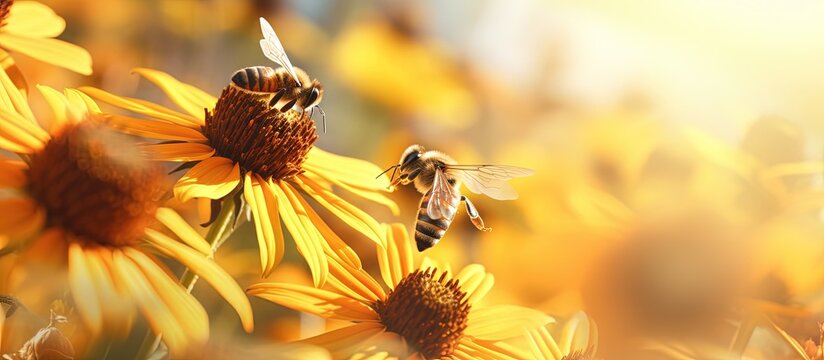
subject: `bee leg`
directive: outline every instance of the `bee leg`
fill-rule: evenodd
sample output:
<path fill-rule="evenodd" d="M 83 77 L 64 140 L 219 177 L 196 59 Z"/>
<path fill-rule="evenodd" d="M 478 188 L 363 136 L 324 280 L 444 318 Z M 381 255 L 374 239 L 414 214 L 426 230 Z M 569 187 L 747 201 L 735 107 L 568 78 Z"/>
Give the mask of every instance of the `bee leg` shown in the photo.
<path fill-rule="evenodd" d="M 293 108 L 297 102 L 297 99 L 293 99 L 284 105 L 280 110 L 281 112 L 285 112 Z"/>
<path fill-rule="evenodd" d="M 467 197 L 462 195 L 461 199 L 465 204 L 466 209 L 471 221 L 476 228 L 482 231 L 488 232 L 492 230 L 491 228 L 485 227 L 484 223 L 477 210 L 471 201 Z"/>
<path fill-rule="evenodd" d="M 0 304 L 6 304 L 8 307 L 5 312 L 5 317 L 10 317 L 21 305 L 19 301 L 15 298 L 11 296 L 4 295 L 0 295 Z"/>
<path fill-rule="evenodd" d="M 285 93 L 286 89 L 285 88 L 276 92 L 269 102 L 269 106 L 273 107 L 278 103 Z"/>

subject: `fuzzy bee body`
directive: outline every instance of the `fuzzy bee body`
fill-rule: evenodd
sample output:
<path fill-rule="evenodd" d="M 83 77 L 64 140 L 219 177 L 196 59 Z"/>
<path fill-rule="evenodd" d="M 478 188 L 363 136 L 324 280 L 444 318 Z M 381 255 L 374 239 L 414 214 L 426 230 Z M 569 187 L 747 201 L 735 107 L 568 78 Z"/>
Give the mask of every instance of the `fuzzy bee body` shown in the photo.
<path fill-rule="evenodd" d="M 300 82 L 300 86 L 295 80 L 287 69 L 281 67 L 276 69 L 265 66 L 254 66 L 241 69 L 235 72 L 231 79 L 233 84 L 246 90 L 273 94 L 269 105 L 280 108 L 283 112 L 296 108 L 301 111 L 309 110 L 313 106 L 318 105 L 322 98 L 323 89 L 319 82 L 310 78 L 306 72 L 298 68 L 293 68 Z"/>
<path fill-rule="evenodd" d="M 433 219 L 428 215 L 427 208 L 432 194 L 431 190 L 425 193 L 421 201 L 415 227 L 415 239 L 418 250 L 422 251 L 435 245 L 442 239 L 454 219 L 461 197 L 457 190 L 448 205 L 449 211 L 441 218 L 437 219 Z"/>

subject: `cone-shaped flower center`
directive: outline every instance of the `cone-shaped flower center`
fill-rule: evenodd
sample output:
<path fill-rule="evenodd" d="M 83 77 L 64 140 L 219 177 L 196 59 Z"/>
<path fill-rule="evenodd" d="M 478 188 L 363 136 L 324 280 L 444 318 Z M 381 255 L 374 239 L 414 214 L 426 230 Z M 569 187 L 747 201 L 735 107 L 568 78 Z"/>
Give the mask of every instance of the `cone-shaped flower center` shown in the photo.
<path fill-rule="evenodd" d="M 247 90 L 232 83 L 224 89 L 214 109 L 206 114 L 203 132 L 218 155 L 228 158 L 239 163 L 244 170 L 251 171 L 265 178 L 284 179 L 303 173 L 302 166 L 308 152 L 318 137 L 315 126 L 308 113 L 292 110 L 282 112 L 271 103 L 275 94 Z"/>
<path fill-rule="evenodd" d="M 385 301 L 377 301 L 374 307 L 386 329 L 400 335 L 419 352 L 427 358 L 438 358 L 450 356 L 457 346 L 467 325 L 470 306 L 465 298 L 466 293 L 461 290 L 457 278 L 445 281 L 447 273 L 443 273 L 437 278 L 436 269 L 418 270 L 406 276 L 389 295 Z"/>
<path fill-rule="evenodd" d="M 6 21 L 9 15 L 10 11 L 11 8 L 14 2 L 14 0 L 0 0 L 0 27 L 1 27 L 6 24 Z"/>
<path fill-rule="evenodd" d="M 125 135 L 116 133 L 87 121 L 79 124 L 66 126 L 62 132 L 47 143 L 42 150 L 32 155 L 29 173 L 29 192 L 46 209 L 48 225 L 58 227 L 82 239 L 104 245 L 118 246 L 135 244 L 153 218 L 163 192 L 163 175 L 159 168 L 146 161 L 134 142 Z"/>

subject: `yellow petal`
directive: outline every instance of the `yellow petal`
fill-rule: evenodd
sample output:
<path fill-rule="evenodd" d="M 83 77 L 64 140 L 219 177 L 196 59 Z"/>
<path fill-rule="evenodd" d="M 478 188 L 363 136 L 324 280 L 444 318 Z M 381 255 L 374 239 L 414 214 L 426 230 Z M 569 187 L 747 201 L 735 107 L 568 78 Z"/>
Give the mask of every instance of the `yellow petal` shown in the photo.
<path fill-rule="evenodd" d="M 231 160 L 221 157 L 211 157 L 200 162 L 187 172 L 176 184 L 174 190 L 175 196 L 183 202 L 185 202 L 193 198 L 198 198 L 221 199 L 232 191 L 240 183 L 240 172 L 238 164 L 233 164 Z"/>
<path fill-rule="evenodd" d="M 66 95 L 50 87 L 41 85 L 36 86 L 47 102 L 52 111 L 53 116 L 49 125 L 49 133 L 53 136 L 57 135 L 66 124 L 76 123 L 84 119 L 88 111 L 86 104 L 82 102 L 76 102 L 70 101 Z"/>
<path fill-rule="evenodd" d="M 486 272 L 484 266 L 477 264 L 473 264 L 466 266 L 457 276 L 457 280 L 459 278 L 461 290 L 465 292 L 469 303 L 473 305 L 482 299 L 494 285 L 494 276 Z"/>
<path fill-rule="evenodd" d="M 330 280 L 329 285 L 336 290 L 349 296 L 367 303 L 385 299 L 386 295 L 383 289 L 374 278 L 362 269 L 358 269 L 341 262 L 333 257 L 329 257 L 329 264 Z"/>
<path fill-rule="evenodd" d="M 100 334 L 103 320 L 102 317 L 101 304 L 97 295 L 94 284 L 91 279 L 93 275 L 87 264 L 85 250 L 77 243 L 71 243 L 69 247 L 68 265 L 69 269 L 69 284 L 78 309 L 90 331 L 95 335 Z"/>
<path fill-rule="evenodd" d="M 408 234 L 405 225 L 395 223 L 391 225 L 383 224 L 387 235 L 387 246 L 384 248 L 377 247 L 378 261 L 382 277 L 384 281 L 390 288 L 394 288 L 403 278 L 414 270 L 413 257 Z M 464 283 L 461 283 L 462 288 Z"/>
<path fill-rule="evenodd" d="M 90 87 L 81 87 L 77 89 L 93 98 L 117 107 L 152 118 L 166 121 L 183 126 L 187 126 L 194 129 L 198 129 L 203 124 L 203 120 L 175 111 L 163 106 L 139 99 L 118 96 L 96 88 Z"/>
<path fill-rule="evenodd" d="M 308 313 L 328 318 L 361 322 L 362 321 L 377 321 L 378 317 L 374 310 L 362 303 L 345 296 L 329 291 L 296 284 L 280 283 L 268 282 L 270 283 L 259 283 L 252 286 L 247 290 L 248 293 L 300 312 Z"/>
<path fill-rule="evenodd" d="M 71 104 L 75 107 L 82 110 L 87 113 L 92 114 L 97 114 L 101 112 L 99 106 L 87 95 L 75 89 L 65 89 L 64 92 L 65 95 Z"/>
<path fill-rule="evenodd" d="M 584 312 L 578 311 L 568 320 L 564 324 L 558 344 L 562 353 L 567 354 L 577 351 L 585 351 L 589 347 L 596 344 L 593 340 L 597 340 L 597 329 L 595 325 Z"/>
<path fill-rule="evenodd" d="M 350 185 L 357 186 L 366 189 L 372 189 L 378 191 L 386 191 L 389 186 L 389 181 L 388 176 L 383 175 L 377 179 L 375 177 L 384 170 L 372 163 L 366 161 L 333 154 L 322 150 L 314 146 L 307 155 L 306 164 L 327 173 L 341 181 Z"/>
<path fill-rule="evenodd" d="M 140 146 L 148 158 L 157 161 L 166 161 L 183 162 L 205 160 L 211 158 L 216 151 L 207 144 L 197 143 L 186 143 L 154 144 L 145 144 Z"/>
<path fill-rule="evenodd" d="M 200 234 L 195 231 L 177 212 L 169 208 L 158 208 L 156 212 L 156 218 L 176 235 L 185 243 L 205 256 L 213 256 L 211 247 Z"/>
<path fill-rule="evenodd" d="M 214 108 L 217 99 L 190 85 L 182 83 L 167 73 L 155 70 L 144 68 L 137 68 L 132 71 L 141 75 L 162 89 L 172 101 L 194 117 L 203 118 L 205 114 L 205 110 Z"/>
<path fill-rule="evenodd" d="M 119 293 L 116 288 L 116 285 L 112 277 L 112 271 L 107 265 L 103 259 L 112 257 L 111 250 L 104 247 L 100 247 L 93 250 L 85 251 L 84 256 L 86 267 L 96 290 L 102 316 L 103 327 L 108 335 L 117 338 L 122 338 L 128 335 L 134 319 L 134 305 L 129 296 Z M 93 296 L 96 294 L 82 294 L 83 297 Z"/>
<path fill-rule="evenodd" d="M 206 281 L 236 310 L 246 331 L 250 333 L 253 329 L 253 317 L 250 303 L 245 294 L 233 278 L 213 261 L 206 258 L 192 249 L 181 244 L 152 229 L 146 229 L 147 240 L 154 245 L 157 249 L 180 262 Z"/>
<path fill-rule="evenodd" d="M 314 167 L 310 164 L 305 163 L 303 169 L 307 171 L 303 174 L 319 183 L 328 183 L 339 187 L 355 195 L 365 199 L 388 207 L 395 216 L 399 215 L 400 210 L 397 204 L 379 191 L 385 191 L 386 189 L 365 188 L 348 184 L 340 181 L 335 174 L 327 172 L 322 169 Z"/>
<path fill-rule="evenodd" d="M 361 233 L 381 247 L 385 246 L 384 232 L 379 223 L 373 218 L 365 212 L 347 202 L 333 193 L 327 190 L 309 178 L 300 175 L 295 178 L 295 182 L 308 194 L 314 198 L 318 203 L 342 220 L 351 227 Z"/>
<path fill-rule="evenodd" d="M 7 18 L 3 27 L 3 31 L 29 37 L 56 37 L 63 33 L 66 24 L 64 19 L 56 14 L 52 9 L 45 5 L 35 1 L 17 1 L 11 7 Z"/>
<path fill-rule="evenodd" d="M 5 109 L 0 109 L 0 138 L 5 140 L 25 151 L 17 151 L 7 147 L 7 150 L 17 152 L 30 153 L 38 149 L 42 148 L 49 138 L 48 133 L 38 126 L 29 122 L 20 115 L 9 111 Z"/>
<path fill-rule="evenodd" d="M 20 188 L 26 183 L 27 179 L 25 172 L 28 166 L 24 163 L 20 161 L 16 161 L 5 159 L 0 159 L 0 188 Z"/>
<path fill-rule="evenodd" d="M 324 249 L 321 242 L 325 241 L 317 230 L 312 224 L 306 210 L 296 198 L 297 196 L 294 191 L 286 182 L 280 181 L 274 183 L 270 180 L 269 184 L 275 195 L 275 196 L 282 201 L 278 201 L 278 208 L 285 225 L 295 242 L 299 253 L 305 258 L 310 268 L 315 286 L 320 287 L 325 283 L 329 272 L 327 259 L 324 253 Z"/>
<path fill-rule="evenodd" d="M 207 141 L 206 137 L 199 131 L 190 127 L 162 121 L 142 119 L 127 116 L 117 115 L 106 115 L 107 123 L 114 128 L 130 134 L 161 140 L 176 140 L 196 142 L 201 141 Z"/>
<path fill-rule="evenodd" d="M 549 323 L 554 322 L 554 319 L 539 311 L 523 307 L 511 305 L 497 305 L 495 306 L 490 306 L 475 308 L 470 312 L 469 321 L 465 333 L 473 337 L 480 339 L 496 341 L 508 339 L 523 335 L 526 331 L 539 328 Z"/>
<path fill-rule="evenodd" d="M 144 274 L 156 293 L 169 308 L 176 321 L 187 331 L 187 335 L 194 343 L 203 343 L 209 338 L 209 323 L 206 311 L 183 287 L 168 274 L 162 270 L 159 264 L 141 252 L 127 247 L 124 252 Z"/>
<path fill-rule="evenodd" d="M 26 239 L 33 235 L 44 226 L 46 218 L 45 211 L 33 200 L 26 198 L 2 198 L 0 201 L 0 237 L 8 237 L 13 241 L 20 239 Z"/>
<path fill-rule="evenodd" d="M 379 323 L 373 322 L 365 322 L 327 332 L 320 335 L 302 340 L 301 342 L 322 347 L 330 351 L 334 359 L 349 358 L 355 351 L 366 349 L 374 337 L 384 332 L 385 328 Z"/>
<path fill-rule="evenodd" d="M 15 83 L 11 77 L 11 75 L 5 72 L 0 72 L 0 106 L 21 115 L 31 123 L 36 124 L 35 118 L 27 101 L 26 97 L 19 88 L 19 84 Z M 4 54 L 6 53 L 0 49 L 0 53 Z"/>
<path fill-rule="evenodd" d="M 38 60 L 53 65 L 65 68 L 83 75 L 90 75 L 92 72 L 92 59 L 88 51 L 76 45 L 61 40 L 49 38 L 32 38 L 9 33 L 2 32 L 0 35 L 0 43 L 4 48 L 21 53 Z"/>
<path fill-rule="evenodd" d="M 278 198 L 274 195 L 270 185 L 256 174 L 246 173 L 244 181 L 244 199 L 251 209 L 254 219 L 255 228 L 260 250 L 260 258 L 263 277 L 268 277 L 271 272 L 281 261 L 285 251 L 283 234 L 278 211 Z M 280 200 L 287 201 L 285 198 Z"/>
<path fill-rule="evenodd" d="M 465 359 L 510 360 L 517 360 L 531 357 L 521 351 L 507 347 L 505 343 L 481 340 L 465 337 L 459 341 L 458 347 Z"/>
<path fill-rule="evenodd" d="M 561 352 L 560 348 L 552 336 L 544 326 L 539 328 L 528 331 L 527 336 L 529 344 L 534 356 L 539 359 L 561 360 L 567 354 Z"/>

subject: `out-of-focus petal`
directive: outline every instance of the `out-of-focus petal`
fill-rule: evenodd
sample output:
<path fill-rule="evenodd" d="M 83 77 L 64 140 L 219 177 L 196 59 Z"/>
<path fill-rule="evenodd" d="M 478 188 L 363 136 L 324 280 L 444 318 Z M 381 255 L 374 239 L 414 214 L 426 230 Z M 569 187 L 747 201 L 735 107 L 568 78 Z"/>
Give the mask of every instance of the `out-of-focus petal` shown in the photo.
<path fill-rule="evenodd" d="M 207 140 L 205 136 L 199 131 L 190 127 L 167 122 L 143 119 L 119 115 L 108 115 L 106 118 L 108 124 L 114 128 L 124 132 L 153 139 L 166 140 L 173 140 L 198 142 Z"/>
<path fill-rule="evenodd" d="M 77 243 L 72 243 L 69 247 L 69 283 L 73 296 L 77 299 L 75 302 L 78 310 L 92 334 L 101 334 L 103 320 L 100 300 L 92 280 L 92 275 L 87 262 L 86 257 L 95 255 L 87 255 L 81 245 Z"/>
<path fill-rule="evenodd" d="M 240 172 L 238 164 L 233 164 L 231 160 L 223 157 L 211 157 L 200 162 L 187 172 L 176 184 L 174 190 L 175 196 L 183 202 L 199 197 L 213 199 L 219 199 L 230 193 L 240 183 Z"/>
<path fill-rule="evenodd" d="M 183 109 L 192 116 L 203 119 L 205 113 L 205 109 L 213 109 L 218 100 L 193 86 L 182 83 L 167 73 L 155 70 L 144 68 L 137 68 L 132 71 L 144 77 L 162 89 L 172 101 Z"/>
<path fill-rule="evenodd" d="M 479 339 L 496 341 L 521 336 L 527 331 L 531 329 L 536 329 L 550 323 L 555 322 L 553 318 L 539 311 L 523 307 L 511 305 L 497 305 L 476 308 L 478 309 L 473 308 L 470 314 L 468 325 L 465 331 L 466 334 Z"/>
<path fill-rule="evenodd" d="M 18 114 L 9 111 L 5 109 L 0 109 L 0 140 L 4 140 L 0 144 L 5 150 L 22 153 L 30 153 L 43 147 L 49 138 L 49 134 L 37 125 L 30 122 Z"/>
<path fill-rule="evenodd" d="M 63 33 L 66 25 L 65 20 L 54 12 L 52 9 L 45 5 L 35 1 L 16 1 L 11 7 L 2 30 L 11 33 L 26 37 L 56 37 Z"/>
<path fill-rule="evenodd" d="M 205 256 L 212 256 L 212 251 L 211 247 L 200 234 L 195 231 L 177 212 L 169 208 L 158 208 L 156 212 L 156 218 L 176 235 L 185 243 Z"/>
<path fill-rule="evenodd" d="M 20 188 L 26 183 L 27 179 L 25 172 L 27 165 L 21 161 L 15 161 L 7 159 L 0 159 L 0 188 Z"/>
<path fill-rule="evenodd" d="M 46 218 L 45 210 L 40 207 L 35 201 L 27 198 L 18 198 L 6 198 L 0 199 L 0 237 L 7 237 L 13 240 L 28 238 L 44 226 Z"/>
<path fill-rule="evenodd" d="M 12 79 L 11 74 L 1 71 L 0 72 L 0 106 L 5 109 L 16 112 L 17 114 L 21 115 L 31 123 L 36 124 L 35 118 L 27 101 L 24 91 L 20 89 L 21 84 L 19 84 Z M 7 55 L 4 51 L 0 50 L 0 55 Z M 4 60 L 4 62 L 13 61 L 14 60 Z"/>
<path fill-rule="evenodd" d="M 213 156 L 216 151 L 207 144 L 197 143 L 190 143 L 184 142 L 182 143 L 156 144 L 147 144 L 141 145 L 142 149 L 149 159 L 160 161 L 186 162 L 191 161 L 207 160 Z"/>
<path fill-rule="evenodd" d="M 384 326 L 376 322 L 365 322 L 335 330 L 303 340 L 300 342 L 320 346 L 329 350 L 336 359 L 343 358 L 347 358 L 359 350 L 366 349 L 373 338 L 385 331 Z"/>
<path fill-rule="evenodd" d="M 92 59 L 90 54 L 84 49 L 78 46 L 61 40 L 49 38 L 31 38 L 4 32 L 0 32 L 0 43 L 4 48 L 24 54 L 40 61 L 64 68 L 85 75 L 90 75 L 92 72 Z"/>
<path fill-rule="evenodd" d="M 190 115 L 181 113 L 160 105 L 143 100 L 120 96 L 109 93 L 103 90 L 91 87 L 81 87 L 77 89 L 93 98 L 117 107 L 139 114 L 156 119 L 166 121 L 183 126 L 197 129 L 202 125 L 203 121 Z"/>

